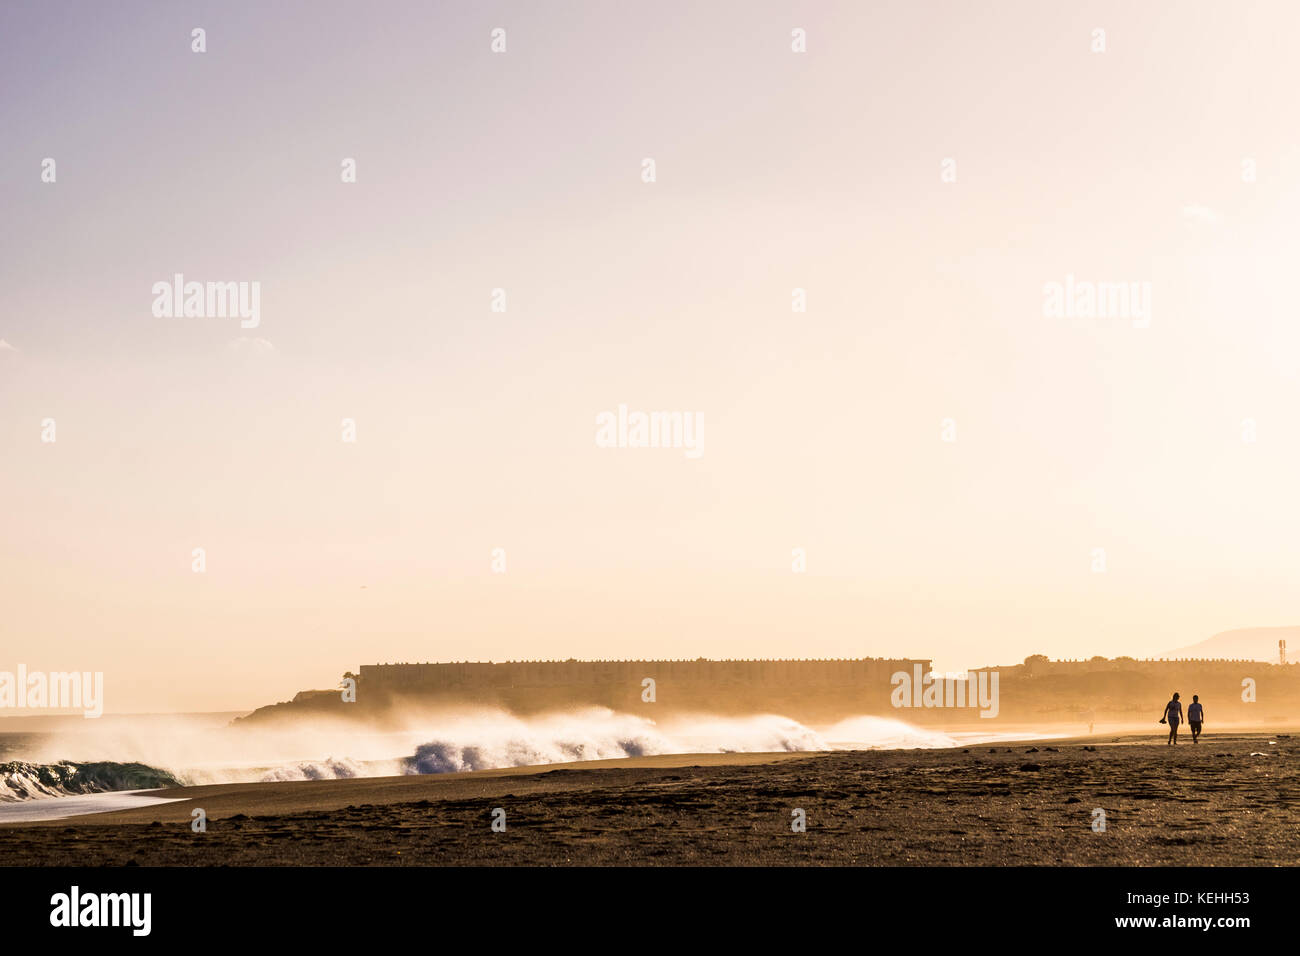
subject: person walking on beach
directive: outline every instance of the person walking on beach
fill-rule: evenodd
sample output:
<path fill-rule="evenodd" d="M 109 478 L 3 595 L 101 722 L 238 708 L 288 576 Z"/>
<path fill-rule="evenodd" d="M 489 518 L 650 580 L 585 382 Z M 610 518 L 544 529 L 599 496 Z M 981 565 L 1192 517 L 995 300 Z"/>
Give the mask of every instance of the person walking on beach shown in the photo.
<path fill-rule="evenodd" d="M 1170 702 L 1166 704 L 1164 714 L 1160 720 L 1161 725 L 1168 722 L 1170 729 L 1167 745 L 1176 745 L 1176 738 L 1178 726 L 1182 720 L 1183 711 L 1178 692 L 1174 692 Z"/>
<path fill-rule="evenodd" d="M 1193 744 L 1197 743 L 1202 730 L 1203 720 L 1203 707 L 1199 702 L 1199 696 L 1194 694 L 1192 703 L 1188 706 L 1187 713 L 1188 722 L 1192 734 Z"/>

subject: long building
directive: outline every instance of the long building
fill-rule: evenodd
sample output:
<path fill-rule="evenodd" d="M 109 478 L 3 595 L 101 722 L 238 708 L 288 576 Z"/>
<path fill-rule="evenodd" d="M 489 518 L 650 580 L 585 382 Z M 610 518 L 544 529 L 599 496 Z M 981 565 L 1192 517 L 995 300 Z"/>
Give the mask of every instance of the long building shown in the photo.
<path fill-rule="evenodd" d="M 876 658 L 811 660 L 789 659 L 713 660 L 701 658 L 692 660 L 592 660 L 423 663 L 397 663 L 362 665 L 359 674 L 362 686 L 395 690 L 488 687 L 546 687 L 629 682 L 638 684 L 646 678 L 669 682 L 777 686 L 795 683 L 822 686 L 845 685 L 861 686 L 879 681 L 887 686 L 891 675 L 902 668 L 910 673 L 915 663 L 929 671 L 930 660 Z"/>
<path fill-rule="evenodd" d="M 1171 693 L 1178 690 L 1186 702 L 1199 693 L 1211 720 L 1290 722 L 1300 713 L 1300 663 L 1268 663 L 1250 660 L 1096 658 L 1058 662 L 1037 654 L 1016 665 L 972 668 L 962 676 L 933 674 L 930 659 L 579 660 L 362 664 L 356 677 L 356 705 L 344 703 L 338 690 L 301 691 L 292 701 L 259 709 L 253 716 L 260 720 L 310 711 L 371 718 L 408 713 L 408 707 L 485 705 L 524 714 L 594 705 L 641 713 L 682 711 L 721 714 L 774 713 L 805 721 L 828 721 L 856 715 L 890 716 L 911 723 L 954 725 L 972 722 L 987 727 L 987 718 L 1013 723 L 1123 721 L 1145 722 L 1159 713 Z M 937 678 L 945 687 L 927 695 L 924 688 Z"/>
<path fill-rule="evenodd" d="M 624 708 L 652 702 L 667 710 L 707 710 L 715 712 L 784 712 L 815 717 L 845 710 L 880 714 L 888 709 L 891 676 L 899 671 L 930 670 L 930 660 L 873 658 L 810 660 L 789 659 L 699 660 L 591 660 L 423 663 L 392 663 L 361 666 L 357 696 L 387 703 L 396 698 L 420 698 L 427 701 L 492 703 L 527 712 L 561 706 L 595 705 Z"/>

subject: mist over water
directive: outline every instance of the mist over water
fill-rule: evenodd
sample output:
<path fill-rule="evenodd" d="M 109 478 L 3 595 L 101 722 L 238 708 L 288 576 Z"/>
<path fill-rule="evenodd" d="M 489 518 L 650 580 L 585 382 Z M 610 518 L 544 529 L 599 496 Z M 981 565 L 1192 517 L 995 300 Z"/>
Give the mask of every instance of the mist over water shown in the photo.
<path fill-rule="evenodd" d="M 523 718 L 501 712 L 480 714 L 439 727 L 432 738 L 418 746 L 405 765 L 405 773 L 437 773 L 677 753 L 812 751 L 831 749 L 821 736 L 796 721 L 770 714 L 745 717 L 681 716 L 657 722 L 645 718 L 594 708 L 588 710 Z"/>
<path fill-rule="evenodd" d="M 107 791 L 212 783 L 309 780 L 470 771 L 667 754 L 708 753 L 810 752 L 843 749 L 940 748 L 1009 737 L 1005 734 L 951 735 L 880 716 L 857 716 L 817 729 L 777 714 L 733 716 L 678 714 L 656 720 L 597 707 L 523 717 L 493 708 L 412 713 L 379 728 L 336 719 L 314 718 L 268 726 L 230 724 L 210 717 L 110 718 L 90 723 L 78 721 L 48 732 L 0 735 L 0 779 L 0 803 Z"/>

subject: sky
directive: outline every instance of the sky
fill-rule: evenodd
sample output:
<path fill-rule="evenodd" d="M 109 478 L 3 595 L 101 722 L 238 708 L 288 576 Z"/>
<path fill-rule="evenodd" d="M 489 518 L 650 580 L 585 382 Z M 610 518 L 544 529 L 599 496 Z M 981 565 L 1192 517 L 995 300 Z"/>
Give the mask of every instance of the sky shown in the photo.
<path fill-rule="evenodd" d="M 370 662 L 441 660 L 912 656 L 950 670 L 1050 657 L 1159 654 L 1230 628 L 1293 624 L 1300 517 L 1300 335 L 1295 290 L 1300 194 L 1296 4 L 955 2 L 131 3 L 4 3 L 0 19 L 0 669 L 104 671 L 106 712 L 236 710 L 285 699 Z M 619 408 L 687 414 L 701 424 L 698 458 L 678 448 L 600 447 L 596 419 Z M 156 314 L 154 284 L 185 281 L 259 283 L 257 326 L 233 316 Z M 1068 283 L 1135 283 L 1151 296 L 1147 315 L 1052 314 L 1046 289 Z"/>

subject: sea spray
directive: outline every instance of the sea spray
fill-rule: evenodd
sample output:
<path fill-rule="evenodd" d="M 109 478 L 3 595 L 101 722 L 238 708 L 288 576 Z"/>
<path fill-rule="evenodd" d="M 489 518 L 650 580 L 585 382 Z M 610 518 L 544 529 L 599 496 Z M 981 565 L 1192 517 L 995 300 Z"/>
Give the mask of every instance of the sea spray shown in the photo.
<path fill-rule="evenodd" d="M 773 714 L 746 717 L 682 716 L 658 724 L 648 719 L 607 711 L 590 710 L 575 714 L 548 715 L 527 719 L 504 715 L 468 726 L 449 727 L 417 748 L 404 763 L 404 772 L 414 774 L 443 773 L 667 754 L 819 751 L 832 749 L 821 735 L 799 723 Z"/>
<path fill-rule="evenodd" d="M 598 707 L 522 716 L 491 707 L 410 712 L 401 725 L 379 728 L 340 722 L 313 721 L 271 730 L 243 727 L 215 727 L 172 720 L 162 733 L 146 722 L 102 728 L 112 733 L 37 735 L 22 740 L 14 734 L 8 755 L 26 760 L 0 764 L 0 802 L 101 792 L 235 782 L 273 782 L 456 772 L 671 754 L 710 753 L 813 752 L 846 749 L 890 749 L 964 746 L 1001 735 L 957 733 L 951 735 L 888 717 L 856 716 L 827 727 L 813 728 L 779 714 L 731 715 L 677 713 L 651 717 Z M 78 752 L 81 761 L 53 761 L 61 752 Z"/>

